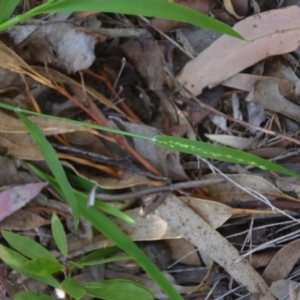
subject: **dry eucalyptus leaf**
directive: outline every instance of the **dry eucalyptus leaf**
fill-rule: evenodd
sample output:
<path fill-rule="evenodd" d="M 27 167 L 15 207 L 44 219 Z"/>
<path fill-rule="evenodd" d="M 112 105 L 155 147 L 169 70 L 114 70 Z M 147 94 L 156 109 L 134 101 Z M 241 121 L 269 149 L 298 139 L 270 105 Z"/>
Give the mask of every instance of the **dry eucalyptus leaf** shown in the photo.
<path fill-rule="evenodd" d="M 274 282 L 278 280 L 286 278 L 300 258 L 300 253 L 299 249 L 300 245 L 300 238 L 284 246 L 277 252 L 268 265 L 264 271 L 262 275 L 264 279 L 269 285 Z"/>
<path fill-rule="evenodd" d="M 232 215 L 231 212 L 232 208 L 228 206 L 218 202 L 201 199 L 197 198 L 187 197 L 180 197 L 180 199 L 190 207 L 210 225 L 214 228 L 217 228 L 224 224 Z"/>
<path fill-rule="evenodd" d="M 255 84 L 253 97 L 251 97 L 251 102 L 261 105 L 263 107 L 272 111 L 280 113 L 298 122 L 300 121 L 300 106 L 297 105 L 291 102 L 281 95 L 280 93 L 278 84 L 272 81 L 259 81 Z"/>
<path fill-rule="evenodd" d="M 163 203 L 158 207 L 157 212 L 158 215 L 167 222 L 168 226 L 175 228 L 181 235 L 191 242 L 202 252 L 209 256 L 222 267 L 236 280 L 247 288 L 251 294 L 258 294 L 261 300 L 271 300 L 275 299 L 269 291 L 269 289 L 267 285 L 261 277 L 253 268 L 247 260 L 243 260 L 239 262 L 239 252 L 223 237 L 197 214 L 173 194 L 169 194 Z"/>
<path fill-rule="evenodd" d="M 34 228 L 43 226 L 51 223 L 51 220 L 47 220 L 43 218 L 38 215 L 26 210 L 19 210 L 13 214 L 2 221 L 0 223 L 0 229 L 3 230 L 28 231 L 27 230 L 35 229 Z"/>
<path fill-rule="evenodd" d="M 168 51 L 167 47 L 163 44 L 159 44 L 157 41 L 152 38 L 145 38 L 138 40 L 130 40 L 122 44 L 121 47 L 128 59 L 135 67 L 140 74 L 146 81 L 150 90 L 160 90 L 163 84 L 167 83 L 168 79 L 164 68 L 166 64 L 164 57 L 166 52 Z"/>
<path fill-rule="evenodd" d="M 276 198 L 283 198 L 286 196 L 282 192 L 269 182 L 263 178 L 259 176 L 243 174 L 237 175 L 226 175 L 231 179 L 239 185 L 246 188 L 256 191 L 256 192 L 268 197 L 269 200 L 272 200 Z M 253 200 L 257 200 L 255 198 L 244 191 L 237 186 L 229 182 L 221 183 L 220 184 L 208 186 L 206 188 L 208 191 L 211 198 L 221 200 L 219 201 L 230 203 L 234 202 L 235 203 L 244 202 Z M 209 175 L 204 177 L 207 179 L 210 178 L 221 178 L 221 175 Z"/>
<path fill-rule="evenodd" d="M 224 35 L 216 41 L 208 48 L 201 53 L 194 59 L 187 63 L 182 72 L 178 77 L 179 82 L 186 86 L 195 95 L 201 94 L 202 90 L 207 86 L 212 87 L 222 82 L 250 66 L 262 60 L 267 57 L 290 52 L 293 51 L 299 47 L 300 30 L 299 7 L 291 6 L 291 7 L 269 11 L 253 16 L 249 17 L 235 25 L 234 29 L 242 35 L 245 40 L 240 40 Z"/>
<path fill-rule="evenodd" d="M 44 158 L 29 133 L 18 133 L 14 134 L 8 133 L 0 133 L 0 142 L 3 146 L 7 148 L 8 153 L 12 155 L 17 158 L 25 160 L 44 160 Z"/>
<path fill-rule="evenodd" d="M 290 295 L 291 288 L 292 286 L 292 290 L 298 289 L 297 290 L 298 293 L 299 291 L 299 283 L 295 281 L 291 280 L 286 280 L 283 279 L 273 282 L 270 288 L 270 292 L 271 291 L 273 295 L 277 297 L 277 299 L 286 299 L 295 300 L 300 298 L 298 297 L 292 298 L 292 295 Z M 289 295 L 290 297 L 290 298 L 288 297 Z"/>

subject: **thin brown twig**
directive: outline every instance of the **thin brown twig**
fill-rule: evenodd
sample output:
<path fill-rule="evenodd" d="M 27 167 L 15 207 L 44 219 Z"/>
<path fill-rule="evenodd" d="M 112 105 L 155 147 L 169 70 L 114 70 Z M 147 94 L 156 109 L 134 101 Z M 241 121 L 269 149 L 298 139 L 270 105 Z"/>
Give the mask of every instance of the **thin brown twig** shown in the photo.
<path fill-rule="evenodd" d="M 224 183 L 226 180 L 222 178 L 218 178 L 216 179 L 211 179 L 191 181 L 172 184 L 164 186 L 152 187 L 146 188 L 138 191 L 119 194 L 117 195 L 111 195 L 100 193 L 95 195 L 95 198 L 100 200 L 111 201 L 119 201 L 130 198 L 134 198 L 157 193 L 164 192 L 168 191 L 169 192 L 181 189 L 193 188 L 202 186 L 206 186 L 216 184 Z"/>

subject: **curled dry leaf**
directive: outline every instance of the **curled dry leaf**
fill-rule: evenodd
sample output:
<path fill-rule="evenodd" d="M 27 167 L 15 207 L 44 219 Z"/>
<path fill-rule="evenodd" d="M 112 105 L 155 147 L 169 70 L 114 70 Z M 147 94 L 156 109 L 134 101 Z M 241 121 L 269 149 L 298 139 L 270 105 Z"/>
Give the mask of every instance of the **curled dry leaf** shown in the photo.
<path fill-rule="evenodd" d="M 250 98 L 251 102 L 258 104 L 269 110 L 280 113 L 298 122 L 300 121 L 300 107 L 293 103 L 288 100 L 280 94 L 279 87 L 277 83 L 273 81 L 259 81 L 255 84 L 253 97 Z"/>
<path fill-rule="evenodd" d="M 158 207 L 157 212 L 158 215 L 167 222 L 168 226 L 176 228 L 178 232 L 202 251 L 221 266 L 236 280 L 247 288 L 250 293 L 258 294 L 261 300 L 270 300 L 275 299 L 269 291 L 269 288 L 262 278 L 253 268 L 247 260 L 243 260 L 240 262 L 236 262 L 239 258 L 239 252 L 223 237 L 197 214 L 173 194 L 169 194 L 163 203 Z"/>
<path fill-rule="evenodd" d="M 229 13 L 237 19 L 241 19 L 244 17 L 242 16 L 237 14 L 237 12 L 236 12 L 232 2 L 232 0 L 224 0 L 224 5 L 228 13 Z"/>
<path fill-rule="evenodd" d="M 89 68 L 95 59 L 94 48 L 96 43 L 105 41 L 106 38 L 102 35 L 90 32 L 86 29 L 66 22 L 56 22 L 54 23 L 47 23 L 40 25 L 19 25 L 12 27 L 8 31 L 10 35 L 20 47 L 27 47 L 32 57 L 37 61 L 42 63 L 46 60 L 59 67 L 66 69 L 69 73 L 78 71 Z M 27 33 L 28 37 L 24 40 L 23 40 Z M 30 31 L 25 27 L 30 26 Z M 20 41 L 22 41 L 20 46 Z"/>
<path fill-rule="evenodd" d="M 121 48 L 124 52 L 129 61 L 134 65 L 136 69 L 145 80 L 147 82 L 149 89 L 154 90 L 160 90 L 163 84 L 168 84 L 168 78 L 164 69 L 166 65 L 166 62 L 164 58 L 168 50 L 166 45 L 158 42 L 152 38 L 144 38 L 139 40 L 131 40 L 126 42 L 121 45 Z"/>
<path fill-rule="evenodd" d="M 207 86 L 212 87 L 222 82 L 241 71 L 267 57 L 290 52 L 298 48 L 300 35 L 300 21 L 299 17 L 300 7 L 291 6 L 291 7 L 269 11 L 253 16 L 249 17 L 235 25 L 234 29 L 242 35 L 245 40 L 240 40 L 227 36 L 223 36 L 216 41 L 208 48 L 201 53 L 194 59 L 187 63 L 182 72 L 178 77 L 179 82 L 186 86 L 195 95 L 201 94 L 202 90 Z"/>

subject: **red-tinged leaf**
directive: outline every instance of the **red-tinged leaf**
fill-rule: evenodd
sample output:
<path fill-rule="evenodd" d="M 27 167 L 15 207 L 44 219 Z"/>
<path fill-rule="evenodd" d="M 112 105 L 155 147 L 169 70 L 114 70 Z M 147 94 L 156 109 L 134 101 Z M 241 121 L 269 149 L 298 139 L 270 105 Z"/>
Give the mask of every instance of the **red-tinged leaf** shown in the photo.
<path fill-rule="evenodd" d="M 25 205 L 37 195 L 38 195 L 43 188 L 48 184 L 46 183 L 35 183 L 33 184 L 29 184 L 21 186 L 10 188 L 0 193 L 0 208 L 1 206 L 0 215 L 0 221 L 7 217 L 18 210 Z"/>

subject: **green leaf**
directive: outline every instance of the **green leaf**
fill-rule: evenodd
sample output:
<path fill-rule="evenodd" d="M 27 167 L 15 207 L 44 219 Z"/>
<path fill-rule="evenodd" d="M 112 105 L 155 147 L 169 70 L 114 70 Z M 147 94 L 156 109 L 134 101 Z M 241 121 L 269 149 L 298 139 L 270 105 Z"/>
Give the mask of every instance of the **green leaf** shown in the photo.
<path fill-rule="evenodd" d="M 76 189 L 84 191 L 89 192 L 91 191 L 95 184 L 95 183 L 82 177 L 68 173 L 66 173 L 67 177 L 68 177 L 69 181 Z M 97 187 L 96 192 L 99 193 L 103 193 L 112 194 L 115 192 L 112 190 L 108 189 L 104 189 L 100 187 Z"/>
<path fill-rule="evenodd" d="M 72 188 L 67 178 L 64 170 L 57 156 L 55 151 L 44 135 L 40 128 L 34 123 L 32 122 L 19 111 L 15 109 L 15 112 L 22 121 L 23 121 L 31 135 L 31 136 L 43 155 L 47 164 L 60 186 L 65 199 L 70 205 L 73 213 L 75 225 L 78 226 L 79 220 L 79 216 L 77 204 L 77 200 L 74 193 Z"/>
<path fill-rule="evenodd" d="M 1 0 L 0 3 L 0 24 L 3 23 L 9 19 L 20 1 L 21 0 Z"/>
<path fill-rule="evenodd" d="M 25 263 L 23 266 L 24 269 L 30 272 L 40 276 L 45 276 L 53 274 L 58 272 L 59 271 L 63 270 L 64 266 L 59 263 L 55 260 L 51 260 L 47 258 L 37 258 Z"/>
<path fill-rule="evenodd" d="M 178 293 L 172 285 L 158 268 L 134 242 L 113 222 L 100 211 L 93 207 L 87 207 L 85 202 L 79 200 L 79 210 L 82 216 L 94 226 L 98 230 L 134 259 L 138 262 L 138 263 L 148 274 L 161 288 L 164 292 L 168 295 L 169 299 L 176 300 L 183 299 Z M 130 298 L 132 299 L 138 299 L 140 298 Z M 125 299 L 131 299 L 129 298 L 125 297 Z"/>
<path fill-rule="evenodd" d="M 233 163 L 250 165 L 256 167 L 266 170 L 274 171 L 295 177 L 300 179 L 300 175 L 274 163 L 254 155 L 238 150 L 223 146 L 215 145 L 207 143 L 177 137 L 160 135 L 155 137 L 155 144 L 160 147 L 181 152 L 184 153 L 196 155 L 206 158 L 229 162 Z"/>
<path fill-rule="evenodd" d="M 52 234 L 56 244 L 59 250 L 65 258 L 66 258 L 68 254 L 66 237 L 64 229 L 62 224 L 60 220 L 54 212 L 52 215 L 51 225 L 52 233 Z"/>
<path fill-rule="evenodd" d="M 106 280 L 106 281 L 90 283 L 86 284 L 85 288 L 88 295 L 99 298 L 103 299 L 112 300 L 137 299 L 142 300 L 149 300 L 154 298 L 151 292 L 142 286 L 134 282 L 126 280 Z M 175 298 L 169 298 L 173 300 Z"/>
<path fill-rule="evenodd" d="M 112 206 L 102 201 L 97 200 L 95 203 L 95 207 L 102 210 L 102 211 L 115 217 L 128 223 L 132 224 L 136 224 L 136 221 L 130 217 L 126 214 Z"/>
<path fill-rule="evenodd" d="M 48 300 L 58 300 L 55 298 L 53 298 L 47 295 L 38 293 L 37 292 L 29 291 L 23 291 L 14 296 L 14 300 Z"/>
<path fill-rule="evenodd" d="M 185 22 L 221 33 L 230 35 L 237 38 L 242 38 L 241 35 L 223 23 L 196 11 L 175 3 L 172 3 L 166 0 L 91 0 L 87 1 L 77 0 L 62 0 L 60 1 L 49 1 L 37 7 L 22 15 L 18 16 L 21 20 L 32 17 L 39 14 L 60 12 L 79 11 L 104 12 L 113 13 L 117 13 L 137 15 L 143 15 L 149 17 L 155 17 Z"/>
<path fill-rule="evenodd" d="M 36 242 L 26 237 L 10 232 L 2 230 L 1 232 L 6 241 L 10 244 L 9 245 L 17 250 L 25 256 L 32 259 L 39 258 L 46 258 L 50 259 L 55 260 L 55 257 L 46 249 L 42 246 Z"/>
<path fill-rule="evenodd" d="M 55 288 L 60 288 L 60 285 L 58 281 L 51 276 L 40 276 L 32 273 L 24 269 L 22 266 L 28 262 L 28 259 L 22 256 L 16 252 L 2 245 L 0 245 L 0 257 L 7 266 L 21 274 L 29 278 L 42 282 Z"/>
<path fill-rule="evenodd" d="M 62 283 L 62 289 L 68 294 L 72 297 L 76 299 L 80 299 L 86 295 L 87 294 L 85 288 L 81 286 L 76 282 L 72 279 L 68 278 L 70 279 L 65 279 Z"/>
<path fill-rule="evenodd" d="M 114 256 L 109 258 L 103 259 L 94 260 L 89 262 L 82 263 L 79 265 L 83 267 L 86 266 L 91 266 L 103 264 L 114 262 L 122 260 L 127 260 L 132 259 L 132 257 L 126 256 L 122 255 L 124 256 Z"/>
<path fill-rule="evenodd" d="M 80 265 L 84 265 L 86 263 L 92 262 L 100 259 L 109 255 L 112 255 L 120 251 L 120 248 L 116 246 L 111 246 L 113 247 L 109 247 L 97 250 L 89 254 L 77 263 Z"/>

